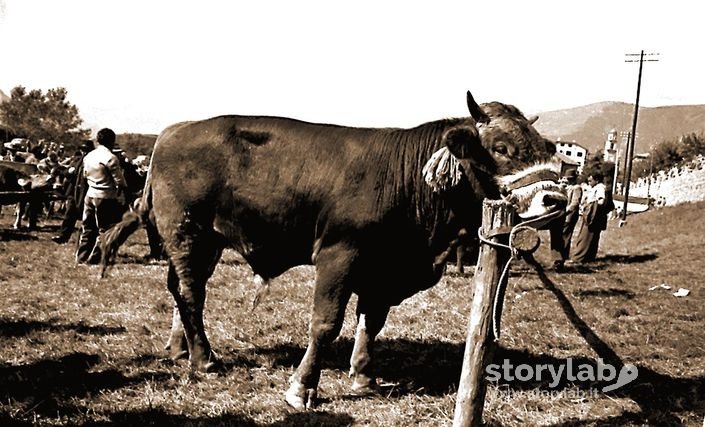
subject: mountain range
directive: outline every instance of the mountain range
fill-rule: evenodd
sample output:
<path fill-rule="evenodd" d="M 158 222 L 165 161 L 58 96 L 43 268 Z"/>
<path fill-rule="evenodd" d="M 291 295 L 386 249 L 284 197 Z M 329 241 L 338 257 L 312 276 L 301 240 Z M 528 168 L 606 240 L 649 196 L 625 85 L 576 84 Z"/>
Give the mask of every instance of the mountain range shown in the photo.
<path fill-rule="evenodd" d="M 539 119 L 534 126 L 545 137 L 555 141 L 574 142 L 583 146 L 591 153 L 602 150 L 609 132 L 614 129 L 620 134 L 629 132 L 632 128 L 634 105 L 629 103 L 606 101 L 572 108 L 539 113 Z M 674 140 L 685 134 L 705 132 L 705 105 L 675 105 L 677 106 L 641 107 L 639 110 L 635 153 L 646 152 L 653 146 L 667 140 Z M 144 141 L 138 138 L 139 134 L 129 134 L 127 146 L 133 143 L 143 149 L 148 145 L 147 141 L 153 141 L 155 135 L 144 135 Z M 11 99 L 0 90 L 0 104 Z M 621 136 L 617 138 L 621 145 L 626 139 Z"/>
<path fill-rule="evenodd" d="M 560 140 L 566 142 L 574 142 L 583 146 L 593 153 L 604 148 L 605 141 L 609 132 L 614 129 L 619 133 L 632 131 L 634 104 L 618 102 L 601 102 L 573 108 L 539 113 L 539 119 L 534 126 L 543 135 L 552 140 Z M 676 105 L 678 106 L 640 107 L 637 121 L 636 144 L 635 153 L 646 152 L 653 146 L 667 140 L 674 140 L 685 134 L 705 132 L 705 105 Z M 617 140 L 621 143 L 624 139 L 620 136 Z"/>

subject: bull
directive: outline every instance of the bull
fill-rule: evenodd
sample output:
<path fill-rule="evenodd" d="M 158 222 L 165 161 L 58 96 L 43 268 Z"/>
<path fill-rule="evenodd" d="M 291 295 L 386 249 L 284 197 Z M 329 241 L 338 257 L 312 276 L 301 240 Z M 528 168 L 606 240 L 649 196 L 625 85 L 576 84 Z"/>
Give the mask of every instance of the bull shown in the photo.
<path fill-rule="evenodd" d="M 353 292 L 358 296 L 356 337 L 351 359 L 352 389 L 359 394 L 376 389 L 371 352 L 374 341 L 384 324 L 391 306 L 439 282 L 449 250 L 461 230 L 476 230 L 480 226 L 482 199 L 501 197 L 495 175 L 554 153 L 553 145 L 538 134 L 531 122 L 516 107 L 496 102 L 480 105 L 467 92 L 468 117 L 432 121 L 410 129 L 386 128 L 357 128 L 305 122 L 287 118 L 255 116 L 225 116 L 173 125 L 158 136 L 138 213 L 125 216 L 103 239 L 104 267 L 139 222 L 154 222 L 168 255 L 167 286 L 175 301 L 173 321 L 167 347 L 173 359 L 188 358 L 192 369 L 207 371 L 219 366 L 204 329 L 203 316 L 207 282 L 227 246 L 240 253 L 252 269 L 259 284 L 265 289 L 269 280 L 298 265 L 314 264 L 316 276 L 307 350 L 290 381 L 285 401 L 299 410 L 313 405 L 320 376 L 322 349 L 336 338 L 342 325 L 346 305 Z M 442 163 L 456 165 L 450 185 L 430 186 L 422 173 L 425 165 L 443 151 L 448 155 Z"/>

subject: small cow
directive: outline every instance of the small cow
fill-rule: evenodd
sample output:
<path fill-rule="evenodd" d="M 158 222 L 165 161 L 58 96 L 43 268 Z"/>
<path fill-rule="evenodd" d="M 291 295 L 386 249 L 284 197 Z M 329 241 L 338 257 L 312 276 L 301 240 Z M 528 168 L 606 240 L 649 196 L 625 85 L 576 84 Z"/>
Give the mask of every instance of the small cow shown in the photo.
<path fill-rule="evenodd" d="M 203 314 L 207 283 L 225 247 L 233 248 L 243 256 L 263 284 L 292 267 L 304 264 L 315 264 L 316 278 L 308 348 L 292 379 L 285 400 L 298 410 L 312 406 L 320 377 L 322 348 L 338 336 L 349 297 L 358 294 L 358 325 L 351 363 L 352 389 L 361 393 L 376 388 L 371 351 L 376 336 L 383 326 L 391 306 L 439 282 L 450 246 L 462 229 L 475 230 L 480 226 L 482 199 L 500 197 L 500 188 L 495 179 L 496 174 L 553 154 L 556 149 L 533 128 L 530 121 L 515 107 L 495 102 L 479 106 L 468 91 L 467 100 L 470 117 L 434 121 L 409 129 L 385 128 L 356 128 L 304 122 L 287 118 L 254 116 L 226 116 L 174 125 L 163 131 L 156 142 L 139 215 L 128 216 L 104 238 L 104 264 L 141 221 L 154 221 L 169 258 L 167 285 L 176 301 L 169 346 L 173 358 L 188 357 L 193 370 L 209 370 L 218 364 L 204 330 Z M 440 159 L 439 166 L 455 165 L 449 186 L 428 186 L 422 171 L 431 158 Z"/>

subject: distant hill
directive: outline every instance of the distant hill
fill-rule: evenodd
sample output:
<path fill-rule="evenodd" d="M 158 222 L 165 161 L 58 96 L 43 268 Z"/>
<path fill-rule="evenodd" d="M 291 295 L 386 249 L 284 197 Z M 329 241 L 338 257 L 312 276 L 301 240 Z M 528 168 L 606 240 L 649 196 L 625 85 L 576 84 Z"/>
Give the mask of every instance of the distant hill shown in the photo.
<path fill-rule="evenodd" d="M 563 141 L 573 141 L 587 148 L 592 153 L 603 148 L 606 137 L 611 128 L 620 131 L 631 131 L 634 106 L 633 104 L 617 102 L 602 102 L 578 107 L 561 110 L 539 113 L 540 120 L 535 124 L 536 129 L 548 138 L 555 140 L 559 138 Z M 705 132 L 705 105 L 680 105 L 682 106 L 641 107 L 639 111 L 635 153 L 648 151 L 650 146 L 655 145 L 665 140 L 676 139 L 683 134 Z"/>
<path fill-rule="evenodd" d="M 0 91 L 0 104 L 4 103 L 5 102 L 10 100 L 11 98 L 7 95 L 1 90 Z"/>

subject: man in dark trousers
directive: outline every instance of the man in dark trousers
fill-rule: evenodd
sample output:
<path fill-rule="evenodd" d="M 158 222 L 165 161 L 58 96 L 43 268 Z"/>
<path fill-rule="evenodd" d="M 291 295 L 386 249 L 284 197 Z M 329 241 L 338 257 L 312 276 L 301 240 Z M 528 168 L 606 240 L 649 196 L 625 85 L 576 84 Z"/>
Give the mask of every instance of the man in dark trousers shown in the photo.
<path fill-rule="evenodd" d="M 126 185 L 119 159 L 112 151 L 115 145 L 116 135 L 111 129 L 103 128 L 96 135 L 95 148 L 83 158 L 83 175 L 86 179 L 88 186 L 84 200 L 81 234 L 76 255 L 76 263 L 96 264 L 100 262 L 100 243 L 101 235 L 113 225 L 120 221 L 125 203 Z"/>
<path fill-rule="evenodd" d="M 74 169 L 72 177 L 67 180 L 67 186 L 65 190 L 66 199 L 64 216 L 60 227 L 59 234 L 52 237 L 53 241 L 59 244 L 65 243 L 69 241 L 71 235 L 75 229 L 75 226 L 83 211 L 83 203 L 87 188 L 86 178 L 83 175 L 83 160 L 86 154 L 93 149 L 93 144 L 89 139 L 80 146 L 80 156 L 77 156 L 76 160 L 70 164 L 70 168 Z"/>

